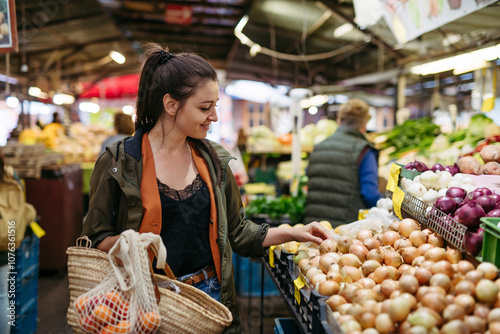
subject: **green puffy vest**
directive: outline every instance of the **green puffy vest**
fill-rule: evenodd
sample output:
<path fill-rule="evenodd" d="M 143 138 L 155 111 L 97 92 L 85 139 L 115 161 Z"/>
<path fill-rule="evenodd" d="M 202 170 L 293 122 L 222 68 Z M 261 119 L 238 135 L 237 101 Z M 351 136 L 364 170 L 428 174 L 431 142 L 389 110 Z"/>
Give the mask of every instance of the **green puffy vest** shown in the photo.
<path fill-rule="evenodd" d="M 361 195 L 358 174 L 358 167 L 360 160 L 360 156 L 370 144 L 361 132 L 345 126 L 340 126 L 334 134 L 315 146 L 310 156 L 307 174 L 309 178 L 307 199 L 306 204 L 304 223 L 315 221 L 328 220 L 334 227 L 344 224 L 353 222 L 358 220 L 358 210 L 365 208 Z"/>

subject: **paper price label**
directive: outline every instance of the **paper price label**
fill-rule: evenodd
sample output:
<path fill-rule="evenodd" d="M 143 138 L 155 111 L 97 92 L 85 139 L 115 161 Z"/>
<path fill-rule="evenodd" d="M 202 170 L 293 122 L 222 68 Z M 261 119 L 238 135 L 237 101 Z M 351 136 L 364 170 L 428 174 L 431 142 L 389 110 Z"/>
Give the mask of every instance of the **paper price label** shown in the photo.
<path fill-rule="evenodd" d="M 272 245 L 274 246 L 270 246 L 269 253 L 269 263 L 270 267 L 275 268 L 274 261 L 274 250 L 276 246 Z"/>
<path fill-rule="evenodd" d="M 300 296 L 300 289 L 304 287 L 305 285 L 305 283 L 302 277 L 300 275 L 298 278 L 294 280 L 295 298 L 297 301 L 300 306 L 301 297 Z"/>
<path fill-rule="evenodd" d="M 401 166 L 397 165 L 398 164 L 393 163 L 390 170 L 389 177 L 386 189 L 394 193 L 398 187 L 399 176 L 401 170 Z"/>
<path fill-rule="evenodd" d="M 405 196 L 404 191 L 397 187 L 395 191 L 394 190 L 392 198 L 393 204 L 394 212 L 398 218 L 403 219 L 401 213 L 401 206 Z"/>
<path fill-rule="evenodd" d="M 38 238 L 39 238 L 43 237 L 46 233 L 40 226 L 37 222 L 32 222 L 31 221 L 30 226 L 32 230 Z"/>

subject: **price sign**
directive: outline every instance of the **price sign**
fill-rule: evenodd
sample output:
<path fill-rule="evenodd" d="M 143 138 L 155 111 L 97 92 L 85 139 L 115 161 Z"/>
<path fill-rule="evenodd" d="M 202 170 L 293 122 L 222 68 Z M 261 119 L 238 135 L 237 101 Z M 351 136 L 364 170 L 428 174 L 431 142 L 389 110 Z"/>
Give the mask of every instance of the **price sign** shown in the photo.
<path fill-rule="evenodd" d="M 301 298 L 300 295 L 300 289 L 304 287 L 305 285 L 305 283 L 302 277 L 300 276 L 295 280 L 294 281 L 295 294 L 295 299 L 296 299 L 299 305 L 300 305 Z"/>
<path fill-rule="evenodd" d="M 274 261 L 274 250 L 276 246 L 272 245 L 274 246 L 270 246 L 269 253 L 269 263 L 270 267 L 275 268 Z"/>
<path fill-rule="evenodd" d="M 404 192 L 398 186 L 394 192 L 392 197 L 394 212 L 398 218 L 403 219 L 401 213 L 401 206 L 404 199 Z"/>
<path fill-rule="evenodd" d="M 389 177 L 386 189 L 394 193 L 398 187 L 399 175 L 400 175 L 401 168 L 402 167 L 396 164 L 394 162 L 391 166 Z"/>

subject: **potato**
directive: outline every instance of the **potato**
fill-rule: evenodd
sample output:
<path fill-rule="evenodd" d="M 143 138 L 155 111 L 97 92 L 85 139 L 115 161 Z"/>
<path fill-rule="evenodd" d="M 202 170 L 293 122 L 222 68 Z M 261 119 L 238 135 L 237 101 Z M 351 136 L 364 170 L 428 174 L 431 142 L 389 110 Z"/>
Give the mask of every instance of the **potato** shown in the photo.
<path fill-rule="evenodd" d="M 493 175 L 500 175 L 500 163 L 499 163 L 495 161 L 493 161 L 486 163 L 483 167 L 483 172 L 484 174 Z"/>
<path fill-rule="evenodd" d="M 467 157 L 463 157 L 458 160 L 457 164 L 461 173 L 478 175 L 482 174 L 482 166 L 479 161 L 474 158 L 475 157 L 465 156 Z"/>
<path fill-rule="evenodd" d="M 500 162 L 500 146 L 494 145 L 487 145 L 480 151 L 480 155 L 484 162 L 485 163 L 492 162 L 490 161 L 495 161 Z"/>

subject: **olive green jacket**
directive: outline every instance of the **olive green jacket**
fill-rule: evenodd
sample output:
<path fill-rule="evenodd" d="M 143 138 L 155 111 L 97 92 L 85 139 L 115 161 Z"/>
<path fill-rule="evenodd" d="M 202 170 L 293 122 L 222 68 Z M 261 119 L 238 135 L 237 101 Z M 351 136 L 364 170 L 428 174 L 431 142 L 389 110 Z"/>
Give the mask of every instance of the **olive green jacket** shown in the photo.
<path fill-rule="evenodd" d="M 309 178 L 304 223 L 325 220 L 329 221 L 333 227 L 353 222 L 357 220 L 359 210 L 365 208 L 361 194 L 358 168 L 363 153 L 372 146 L 361 132 L 346 126 L 340 126 L 334 134 L 315 146 L 310 156 L 307 174 Z"/>
<path fill-rule="evenodd" d="M 122 140 L 110 145 L 97 161 L 90 182 L 90 198 L 89 211 L 84 222 L 82 234 L 88 236 L 96 247 L 105 237 L 116 235 L 127 229 L 139 230 L 142 217 L 142 205 L 140 187 L 142 176 L 142 163 L 141 146 L 143 133 L 140 128 L 134 136 Z M 196 142 L 195 147 L 206 162 L 212 179 L 217 210 L 218 228 L 218 242 L 222 267 L 221 302 L 232 311 L 234 322 L 224 333 L 240 333 L 239 315 L 234 280 L 234 270 L 232 260 L 233 251 L 241 256 L 261 257 L 265 254 L 262 244 L 269 228 L 267 224 L 258 225 L 246 218 L 238 186 L 228 165 L 232 158 L 224 148 L 214 142 L 210 142 L 218 154 L 223 166 L 222 179 L 221 184 L 216 184 L 215 169 L 208 154 L 201 144 Z M 115 221 L 111 216 L 114 206 L 118 208 Z M 118 203 L 114 204 L 115 199 Z"/>

